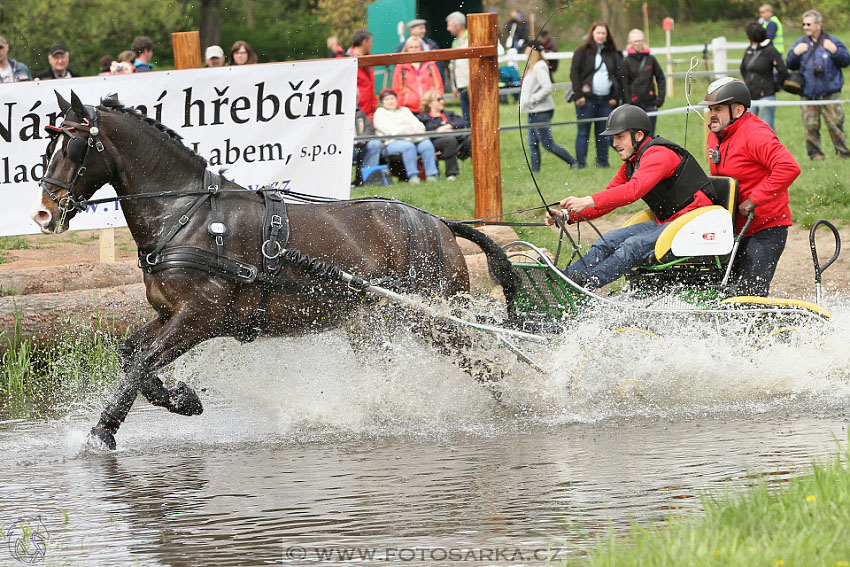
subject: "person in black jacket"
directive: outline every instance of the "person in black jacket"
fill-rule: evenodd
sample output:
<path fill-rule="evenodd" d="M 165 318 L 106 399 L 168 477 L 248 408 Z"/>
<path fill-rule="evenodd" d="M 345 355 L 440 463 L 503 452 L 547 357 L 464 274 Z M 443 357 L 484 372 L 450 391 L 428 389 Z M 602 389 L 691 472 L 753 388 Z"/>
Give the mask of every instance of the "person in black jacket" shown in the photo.
<path fill-rule="evenodd" d="M 41 80 L 60 79 L 76 77 L 77 75 L 69 69 L 69 53 L 64 44 L 56 44 L 51 47 L 49 51 L 48 58 L 50 68 L 37 76 L 36 78 Z"/>
<path fill-rule="evenodd" d="M 768 37 L 766 31 L 762 25 L 757 22 L 750 22 L 745 29 L 750 44 L 745 53 L 740 66 L 741 75 L 749 90 L 752 100 L 764 100 L 775 101 L 777 91 L 788 75 L 788 70 L 782 57 Z M 775 106 L 751 106 L 749 111 L 757 115 L 761 114 L 762 120 L 775 130 Z"/>
<path fill-rule="evenodd" d="M 622 56 L 618 50 L 605 21 L 596 21 L 591 25 L 587 41 L 575 51 L 572 61 L 570 76 L 575 94 L 576 113 L 579 120 L 607 117 L 615 106 L 623 102 L 622 75 L 621 77 Z M 596 147 L 596 166 L 609 168 L 608 150 L 610 143 L 609 137 L 602 135 L 605 125 L 603 120 L 595 121 Z M 579 122 L 577 127 L 576 148 L 576 156 L 580 168 L 586 167 L 591 122 Z"/>
<path fill-rule="evenodd" d="M 646 45 L 643 32 L 638 29 L 632 29 L 628 36 L 627 54 L 624 60 L 623 71 L 625 94 L 625 102 L 639 107 L 648 112 L 657 111 L 664 103 L 666 92 L 665 76 L 660 64 Z M 651 126 L 650 137 L 654 137 L 658 117 L 653 115 L 650 118 Z"/>
<path fill-rule="evenodd" d="M 454 130 L 468 128 L 468 125 L 461 116 L 445 109 L 444 98 L 442 93 L 436 90 L 428 90 L 422 96 L 420 108 L 424 111 L 416 116 L 426 126 L 426 131 L 447 132 Z M 458 159 L 465 159 L 471 156 L 471 134 L 462 134 L 455 136 L 443 136 L 431 138 L 432 143 L 445 162 L 445 170 L 446 180 L 454 181 L 459 173 Z"/>

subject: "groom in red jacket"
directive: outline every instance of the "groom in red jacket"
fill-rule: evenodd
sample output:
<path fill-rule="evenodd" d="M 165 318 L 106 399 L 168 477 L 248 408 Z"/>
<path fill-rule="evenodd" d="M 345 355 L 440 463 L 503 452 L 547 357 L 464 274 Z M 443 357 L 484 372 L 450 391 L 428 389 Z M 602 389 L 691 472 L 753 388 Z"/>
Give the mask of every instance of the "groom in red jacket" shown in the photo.
<path fill-rule="evenodd" d="M 733 290 L 738 295 L 767 296 L 777 264 L 786 244 L 788 227 L 792 224 L 788 189 L 801 171 L 794 157 L 778 139 L 774 131 L 754 114 L 747 112 L 751 104 L 749 89 L 741 80 L 725 76 L 710 84 L 701 105 L 708 106 L 710 119 L 708 143 L 711 175 L 731 176 L 739 181 L 738 214 L 735 220 L 736 233 L 742 229 L 749 214 L 753 213 L 753 220 L 741 241 L 732 274 Z"/>

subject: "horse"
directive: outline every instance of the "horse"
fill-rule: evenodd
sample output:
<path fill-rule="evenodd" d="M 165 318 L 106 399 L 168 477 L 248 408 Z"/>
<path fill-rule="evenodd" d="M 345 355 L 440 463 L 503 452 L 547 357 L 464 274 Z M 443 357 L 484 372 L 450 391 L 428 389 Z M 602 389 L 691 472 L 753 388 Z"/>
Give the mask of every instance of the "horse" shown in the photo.
<path fill-rule="evenodd" d="M 474 241 L 485 251 L 492 276 L 505 290 L 509 316 L 515 314 L 513 297 L 516 290 L 510 263 L 502 249 L 486 235 L 464 224 L 447 221 L 404 203 L 376 198 L 287 205 L 282 193 L 268 190 L 251 191 L 208 170 L 206 160 L 184 145 L 176 132 L 133 108 L 123 106 L 115 95 L 101 99 L 99 106 L 85 106 L 73 91 L 70 103 L 57 92 L 62 124 L 47 127 L 51 137 L 45 155 L 46 167 L 32 218 L 45 234 L 65 232 L 76 214 L 92 204 L 118 199 L 139 252 L 139 266 L 143 269 L 147 299 L 157 316 L 125 339 L 118 348 L 124 377 L 87 437 L 91 443 L 115 449 L 115 436 L 140 392 L 152 404 L 186 416 L 202 414 L 203 406 L 197 394 L 182 381 L 167 389 L 156 372 L 201 342 L 225 335 L 247 342 L 259 336 L 291 336 L 330 329 L 346 320 L 352 310 L 372 300 L 362 291 L 376 282 L 403 293 L 431 297 L 448 297 L 469 291 L 469 274 L 455 235 Z M 117 198 L 92 200 L 94 193 L 107 183 L 115 188 Z M 347 271 L 355 275 L 350 280 L 339 277 Z"/>

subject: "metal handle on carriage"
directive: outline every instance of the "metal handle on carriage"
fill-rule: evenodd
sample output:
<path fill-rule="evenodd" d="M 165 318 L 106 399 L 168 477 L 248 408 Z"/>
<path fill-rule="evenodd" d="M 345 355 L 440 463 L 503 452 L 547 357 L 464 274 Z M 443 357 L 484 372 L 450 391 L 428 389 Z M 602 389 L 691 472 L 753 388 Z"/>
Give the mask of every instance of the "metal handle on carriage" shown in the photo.
<path fill-rule="evenodd" d="M 732 250 L 728 261 L 727 268 L 721 283 L 721 288 L 725 288 L 727 285 L 730 277 L 733 264 L 741 239 L 748 229 L 754 218 L 754 212 L 751 210 L 748 214 L 747 219 L 741 231 L 735 236 Z"/>
<path fill-rule="evenodd" d="M 809 239 L 815 273 L 816 295 L 816 303 L 820 306 L 821 292 L 822 273 L 835 262 L 839 255 L 840 251 L 840 237 L 837 228 L 830 222 L 824 219 L 820 219 L 815 221 L 810 230 Z M 827 226 L 832 232 L 835 239 L 835 251 L 831 258 L 821 267 L 819 263 L 815 238 L 816 229 L 822 225 Z"/>
<path fill-rule="evenodd" d="M 493 326 L 468 321 L 439 311 L 428 305 L 380 286 L 371 284 L 365 287 L 357 288 L 386 298 L 397 303 L 423 310 L 435 317 L 446 320 L 478 330 L 499 335 L 505 335 L 541 343 L 549 343 L 548 339 L 544 336 Z M 355 276 L 340 269 L 342 281 L 349 284 L 355 280 Z"/>

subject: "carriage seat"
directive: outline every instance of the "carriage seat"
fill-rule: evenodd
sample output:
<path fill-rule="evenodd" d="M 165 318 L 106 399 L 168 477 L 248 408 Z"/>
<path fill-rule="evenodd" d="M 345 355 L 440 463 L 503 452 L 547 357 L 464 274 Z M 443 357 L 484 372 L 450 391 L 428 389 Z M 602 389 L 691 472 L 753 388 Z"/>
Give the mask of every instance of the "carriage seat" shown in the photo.
<path fill-rule="evenodd" d="M 722 176 L 708 176 L 717 194 L 717 199 L 714 205 L 698 208 L 671 221 L 659 236 L 656 242 L 654 257 L 655 262 L 664 264 L 685 258 L 695 262 L 705 261 L 714 263 L 716 257 L 731 254 L 734 238 L 734 221 L 737 204 L 738 183 L 734 178 Z M 623 224 L 624 227 L 657 218 L 647 209 L 634 215 Z"/>

